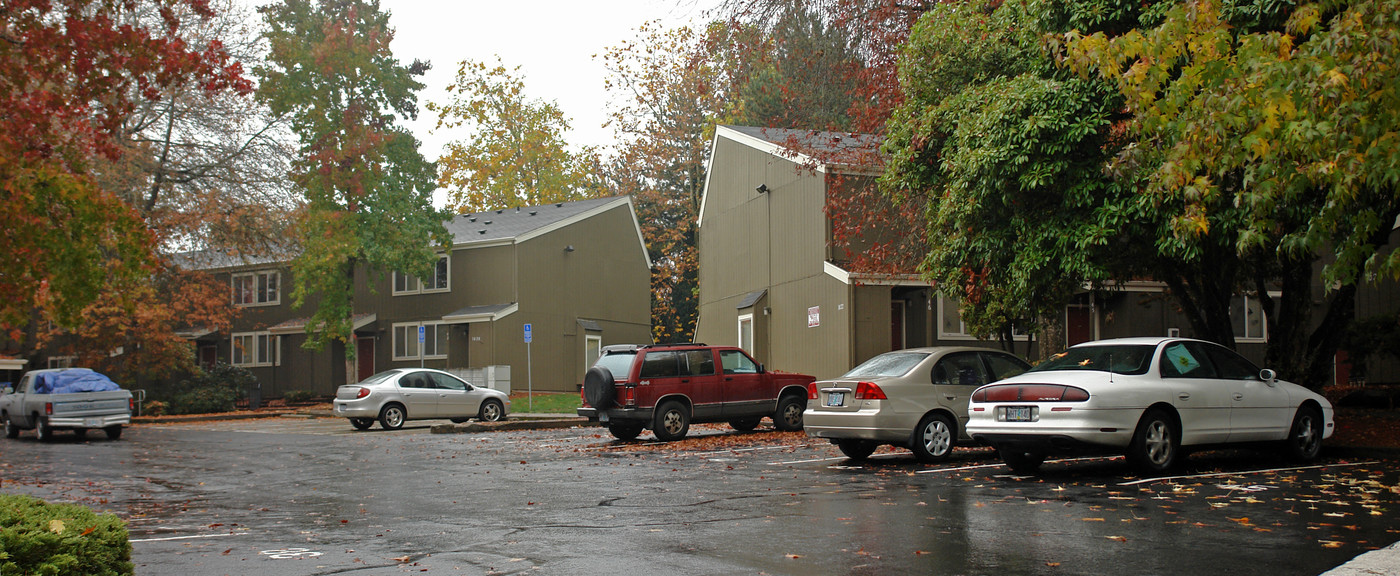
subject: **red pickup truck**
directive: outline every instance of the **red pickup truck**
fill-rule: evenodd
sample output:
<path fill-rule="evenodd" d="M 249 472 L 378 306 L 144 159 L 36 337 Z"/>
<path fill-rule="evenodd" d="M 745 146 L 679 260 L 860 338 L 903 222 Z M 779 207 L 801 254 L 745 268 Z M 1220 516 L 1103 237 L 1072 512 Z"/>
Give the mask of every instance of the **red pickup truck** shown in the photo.
<path fill-rule="evenodd" d="M 619 345 L 605 347 L 597 363 L 587 372 L 581 392 L 584 403 L 577 413 L 606 425 L 614 436 L 623 440 L 633 440 L 645 429 L 651 429 L 659 441 L 683 439 L 691 423 L 727 422 L 738 431 L 753 430 L 764 417 L 771 417 L 777 430 L 800 431 L 807 400 L 807 384 L 816 380 L 813 376 L 768 371 L 740 348 L 693 344 Z"/>

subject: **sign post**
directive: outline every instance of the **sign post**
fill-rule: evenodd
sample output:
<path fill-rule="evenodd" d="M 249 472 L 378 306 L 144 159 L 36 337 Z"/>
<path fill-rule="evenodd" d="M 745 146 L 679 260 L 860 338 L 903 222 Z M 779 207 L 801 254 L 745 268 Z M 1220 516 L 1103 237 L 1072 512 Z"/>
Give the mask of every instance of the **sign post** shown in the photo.
<path fill-rule="evenodd" d="M 523 333 L 524 341 L 527 346 L 527 398 L 528 412 L 533 412 L 532 370 L 531 348 L 532 336 L 532 323 L 525 323 L 523 327 Z"/>
<path fill-rule="evenodd" d="M 420 357 L 420 368 L 424 367 L 424 358 L 425 330 L 425 326 L 419 324 L 418 329 L 418 350 Z"/>

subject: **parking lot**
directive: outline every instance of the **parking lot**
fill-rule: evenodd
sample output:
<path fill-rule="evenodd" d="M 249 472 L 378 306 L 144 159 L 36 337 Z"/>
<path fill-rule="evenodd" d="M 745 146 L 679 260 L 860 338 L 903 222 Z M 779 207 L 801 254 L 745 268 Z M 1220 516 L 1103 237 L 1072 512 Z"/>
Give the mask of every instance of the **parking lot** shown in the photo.
<path fill-rule="evenodd" d="M 67 435 L 45 445 L 27 435 L 3 443 L 3 490 L 89 505 L 127 519 L 140 574 L 395 574 L 409 572 L 484 574 L 589 574 L 634 571 L 698 574 L 925 573 L 1238 573 L 1317 574 L 1400 539 L 1400 464 L 1391 459 L 1329 455 L 1312 466 L 1294 466 L 1271 454 L 1242 451 L 1200 453 L 1170 477 L 1140 477 L 1119 458 L 1052 459 L 1037 477 L 1014 476 L 986 449 L 960 449 L 949 462 L 925 466 L 904 451 L 881 452 L 858 466 L 825 442 L 769 429 L 742 435 L 720 426 L 699 426 L 681 443 L 617 442 L 600 427 L 445 435 L 429 433 L 431 423 L 412 423 L 400 431 L 353 431 L 342 419 L 286 418 L 134 426 L 121 441 L 79 440 Z"/>

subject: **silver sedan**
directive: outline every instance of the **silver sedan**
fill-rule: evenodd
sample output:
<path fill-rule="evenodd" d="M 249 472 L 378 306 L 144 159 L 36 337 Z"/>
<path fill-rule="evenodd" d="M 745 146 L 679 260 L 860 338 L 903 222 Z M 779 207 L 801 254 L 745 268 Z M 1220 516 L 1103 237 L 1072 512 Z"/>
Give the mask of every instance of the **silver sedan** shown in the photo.
<path fill-rule="evenodd" d="M 1030 365 L 1014 355 L 999 350 L 967 347 L 936 347 L 907 349 L 884 353 L 868 360 L 837 379 L 809 384 L 808 406 L 804 414 L 804 429 L 809 436 L 829 439 L 848 457 L 859 460 L 867 457 L 882 444 L 909 447 L 920 461 L 931 462 L 946 459 L 959 441 L 972 442 L 963 430 L 968 417 L 967 410 L 970 394 L 979 386 L 1024 372 Z"/>
<path fill-rule="evenodd" d="M 435 419 L 449 419 L 455 422 L 463 422 L 473 417 L 483 421 L 497 421 L 505 419 L 509 402 L 508 395 L 500 391 L 473 385 L 449 373 L 431 369 L 394 369 L 376 374 L 358 383 L 339 386 L 334 403 L 334 412 L 337 416 L 346 417 L 356 429 L 366 430 L 377 420 L 384 429 L 398 429 L 408 420 Z"/>

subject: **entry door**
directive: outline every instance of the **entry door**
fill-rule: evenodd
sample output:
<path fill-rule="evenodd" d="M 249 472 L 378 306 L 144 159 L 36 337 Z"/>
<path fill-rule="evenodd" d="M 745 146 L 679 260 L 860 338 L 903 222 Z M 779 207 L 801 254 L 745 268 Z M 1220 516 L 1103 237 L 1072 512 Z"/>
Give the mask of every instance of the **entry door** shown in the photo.
<path fill-rule="evenodd" d="M 213 345 L 201 345 L 199 348 L 199 362 L 201 366 L 207 369 L 213 368 L 217 362 L 217 346 Z"/>
<path fill-rule="evenodd" d="M 375 372 L 375 364 L 374 359 L 375 349 L 374 338 L 358 338 L 356 355 L 357 359 L 357 381 L 362 381 L 372 376 Z"/>
<path fill-rule="evenodd" d="M 902 300 L 891 301 L 891 350 L 902 350 L 906 348 L 905 313 L 905 302 Z"/>

